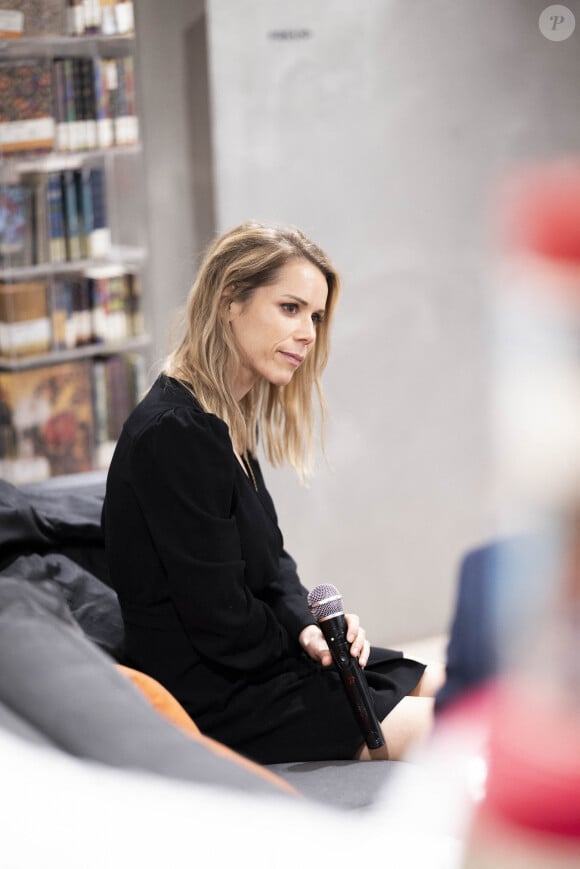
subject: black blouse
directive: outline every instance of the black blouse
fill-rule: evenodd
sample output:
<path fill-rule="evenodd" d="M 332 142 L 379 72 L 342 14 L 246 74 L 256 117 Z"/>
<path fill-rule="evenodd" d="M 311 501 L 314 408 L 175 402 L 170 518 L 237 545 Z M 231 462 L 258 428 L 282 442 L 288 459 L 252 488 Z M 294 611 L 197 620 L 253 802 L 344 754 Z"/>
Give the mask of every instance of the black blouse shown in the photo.
<path fill-rule="evenodd" d="M 292 558 L 285 552 L 276 514 L 257 461 L 250 457 L 254 480 L 246 474 L 235 455 L 225 422 L 203 411 L 189 391 L 177 381 L 162 374 L 126 422 L 116 448 L 108 475 L 103 524 L 112 582 L 118 594 L 125 624 L 126 662 L 158 679 L 177 697 L 202 730 L 262 760 L 291 760 L 285 728 L 296 734 L 297 717 L 318 713 L 307 707 L 320 703 L 323 693 L 316 681 L 332 682 L 331 692 L 335 697 L 337 677 L 309 660 L 299 647 L 298 635 L 306 625 L 314 623 Z M 278 731 L 281 747 L 262 757 L 253 743 L 264 744 L 265 734 Z M 352 717 L 347 710 L 349 745 L 341 750 L 351 757 L 361 739 L 352 732 Z M 321 757 L 321 749 L 314 746 L 310 757 Z M 387 659 L 400 658 L 398 653 L 387 653 Z M 337 703 L 345 705 L 339 687 Z"/>

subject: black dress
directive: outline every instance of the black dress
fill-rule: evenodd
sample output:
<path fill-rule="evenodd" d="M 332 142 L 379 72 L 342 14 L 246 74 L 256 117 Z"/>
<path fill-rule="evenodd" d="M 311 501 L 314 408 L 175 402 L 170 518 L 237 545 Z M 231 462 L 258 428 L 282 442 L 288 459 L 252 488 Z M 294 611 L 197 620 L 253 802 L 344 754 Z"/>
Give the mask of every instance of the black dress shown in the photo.
<path fill-rule="evenodd" d="M 180 701 L 202 731 L 261 763 L 352 758 L 363 740 L 334 668 L 324 668 L 307 657 L 296 640 L 302 628 L 313 622 L 293 559 L 285 552 L 274 508 L 256 460 L 250 461 L 257 488 L 236 459 L 226 424 L 214 415 L 203 412 L 191 394 L 177 381 L 162 375 L 125 423 L 109 471 L 102 519 L 112 582 L 119 596 L 126 630 L 126 663 L 157 678 Z M 400 652 L 374 648 L 365 670 L 380 720 L 415 686 L 423 673 L 424 665 L 403 658 Z"/>

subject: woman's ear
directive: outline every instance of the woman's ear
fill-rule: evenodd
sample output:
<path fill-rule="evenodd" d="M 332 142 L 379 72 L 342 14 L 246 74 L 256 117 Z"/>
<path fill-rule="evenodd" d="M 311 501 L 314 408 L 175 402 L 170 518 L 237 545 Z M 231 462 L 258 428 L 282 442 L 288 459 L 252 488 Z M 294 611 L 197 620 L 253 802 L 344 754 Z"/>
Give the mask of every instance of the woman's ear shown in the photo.
<path fill-rule="evenodd" d="M 241 300 L 234 298 L 235 284 L 230 284 L 222 290 L 221 300 L 223 307 L 224 314 L 228 322 L 230 322 L 241 313 L 243 307 L 243 303 Z"/>
<path fill-rule="evenodd" d="M 232 303 L 232 297 L 234 286 L 231 284 L 224 288 L 221 295 L 220 302 L 222 312 L 226 320 L 230 319 L 229 315 Z"/>

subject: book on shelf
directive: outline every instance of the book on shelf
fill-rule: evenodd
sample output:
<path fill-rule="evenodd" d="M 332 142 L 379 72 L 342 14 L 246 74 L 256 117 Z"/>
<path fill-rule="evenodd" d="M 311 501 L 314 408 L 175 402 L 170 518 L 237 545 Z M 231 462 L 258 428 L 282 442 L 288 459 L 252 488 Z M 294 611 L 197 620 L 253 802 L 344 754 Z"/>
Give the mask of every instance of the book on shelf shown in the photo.
<path fill-rule="evenodd" d="M 0 0 L 0 38 L 14 38 L 61 35 L 66 33 L 67 23 L 67 0 Z"/>
<path fill-rule="evenodd" d="M 92 208 L 92 227 L 87 241 L 90 257 L 94 258 L 105 257 L 110 252 L 111 244 L 111 232 L 108 223 L 105 170 L 102 166 L 90 167 L 88 182 L 90 186 L 90 192 Z"/>
<path fill-rule="evenodd" d="M 132 309 L 133 305 L 130 295 L 131 284 L 129 276 L 122 266 L 109 265 L 85 270 L 89 292 L 90 308 L 92 312 L 93 336 L 93 342 L 113 343 L 122 341 L 136 334 L 133 330 L 134 316 Z"/>
<path fill-rule="evenodd" d="M 49 261 L 56 264 L 67 260 L 64 204 L 60 172 L 52 172 L 47 175 L 47 186 L 46 190 L 48 222 L 48 243 Z"/>
<path fill-rule="evenodd" d="M 67 280 L 56 280 L 52 286 L 49 295 L 49 306 L 50 310 L 52 349 L 56 351 L 76 348 L 76 337 L 74 329 L 72 291 Z"/>
<path fill-rule="evenodd" d="M 23 178 L 23 183 L 28 187 L 31 204 L 31 221 L 29 229 L 31 239 L 32 265 L 50 262 L 49 239 L 49 232 L 48 179 L 47 173 L 28 173 Z"/>
<path fill-rule="evenodd" d="M 33 241 L 32 237 L 33 201 L 29 188 L 23 184 L 1 184 L 0 189 L 0 267 L 13 267 L 31 265 L 33 261 Z"/>
<path fill-rule="evenodd" d="M 67 261 L 72 261 L 80 259 L 82 255 L 80 220 L 78 209 L 78 205 L 77 186 L 75 178 L 75 174 L 73 170 L 66 170 L 60 173 L 60 179 L 63 205 L 64 219 L 64 226 L 66 257 Z"/>
<path fill-rule="evenodd" d="M 13 38 L 64 35 L 78 36 L 93 35 L 131 35 L 134 31 L 134 15 L 133 2 L 110 0 L 0 0 L 0 38 L 5 39 Z"/>
<path fill-rule="evenodd" d="M 30 172 L 22 175 L 22 185 L 0 185 L 0 265 L 30 265 L 55 264 L 80 260 L 106 258 L 111 249 L 111 237 L 106 204 L 106 182 L 104 166 L 49 172 Z"/>
<path fill-rule="evenodd" d="M 136 108 L 134 62 L 132 54 L 116 57 L 100 57 L 70 56 L 21 60 L 5 59 L 0 62 L 0 151 L 10 156 L 22 157 L 54 151 L 73 152 L 138 144 L 139 128 Z"/>
<path fill-rule="evenodd" d="M 132 0 L 69 0 L 68 19 L 68 28 L 71 35 L 84 35 L 101 34 L 106 36 L 123 35 L 131 35 L 134 31 L 134 8 Z"/>
<path fill-rule="evenodd" d="M 139 139 L 138 120 L 136 112 L 133 57 L 126 55 L 115 59 L 115 72 L 116 88 L 114 89 L 113 112 L 115 136 L 115 144 L 120 145 L 132 145 L 137 143 Z"/>
<path fill-rule="evenodd" d="M 54 148 L 56 127 L 53 111 L 52 65 L 50 60 L 43 58 L 38 59 L 2 61 L 0 65 L 0 92 L 2 96 L 0 103 L 0 152 L 10 156 L 43 153 L 49 152 Z"/>
<path fill-rule="evenodd" d="M 95 359 L 92 367 L 93 389 L 93 405 L 96 467 L 106 468 L 109 463 L 117 440 L 121 432 L 122 427 L 130 412 L 145 392 L 145 367 L 143 357 L 139 354 L 127 354 Z"/>
<path fill-rule="evenodd" d="M 51 324 L 51 349 L 71 349 L 87 345 L 114 345 L 143 334 L 139 275 L 125 272 L 123 266 L 111 265 L 88 269 L 82 274 L 53 279 L 49 293 L 49 313 Z"/>
<path fill-rule="evenodd" d="M 0 477 L 16 484 L 43 479 L 52 476 L 82 472 L 92 470 L 94 451 L 94 429 L 91 370 L 89 361 L 81 360 L 19 371 L 0 372 L 0 399 L 2 434 L 0 441 L 3 451 L 0 461 Z"/>
<path fill-rule="evenodd" d="M 51 319 L 48 306 L 47 285 L 45 280 L 13 283 L 0 282 L 0 356 L 19 357 L 46 352 L 50 349 L 52 341 Z"/>

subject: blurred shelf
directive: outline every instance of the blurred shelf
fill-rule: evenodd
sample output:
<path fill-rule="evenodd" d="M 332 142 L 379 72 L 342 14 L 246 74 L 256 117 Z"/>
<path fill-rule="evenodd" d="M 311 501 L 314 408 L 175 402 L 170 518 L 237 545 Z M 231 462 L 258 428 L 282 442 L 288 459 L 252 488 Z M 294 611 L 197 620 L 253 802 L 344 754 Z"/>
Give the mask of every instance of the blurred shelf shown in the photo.
<path fill-rule="evenodd" d="M 9 58 L 26 58 L 32 56 L 42 56 L 51 57 L 59 55 L 89 54 L 98 53 L 104 49 L 113 53 L 124 52 L 136 41 L 134 33 L 126 34 L 93 34 L 81 36 L 51 35 L 31 37 L 0 38 L 0 59 Z"/>
<path fill-rule="evenodd" d="M 38 155 L 32 155 L 28 157 L 4 155 L 0 155 L 0 179 L 5 183 L 15 182 L 23 174 L 39 172 L 44 173 L 69 169 L 79 169 L 85 164 L 122 156 L 140 154 L 142 150 L 141 143 L 130 145 L 121 145 L 100 149 L 69 151 L 54 151 L 47 154 Z"/>
<path fill-rule="evenodd" d="M 28 266 L 6 267 L 0 269 L 0 280 L 10 282 L 30 278 L 40 278 L 47 276 L 84 273 L 88 270 L 113 265 L 132 267 L 140 265 L 146 260 L 147 253 L 144 247 L 116 246 L 111 249 L 107 255 L 100 258 L 37 264 Z"/>
<path fill-rule="evenodd" d="M 114 355 L 142 349 L 152 343 L 149 334 L 144 334 L 113 343 L 101 343 L 89 344 L 65 350 L 56 350 L 41 354 L 32 355 L 28 357 L 6 357 L 0 356 L 0 370 L 18 371 L 36 368 L 36 367 L 87 358 Z"/>

